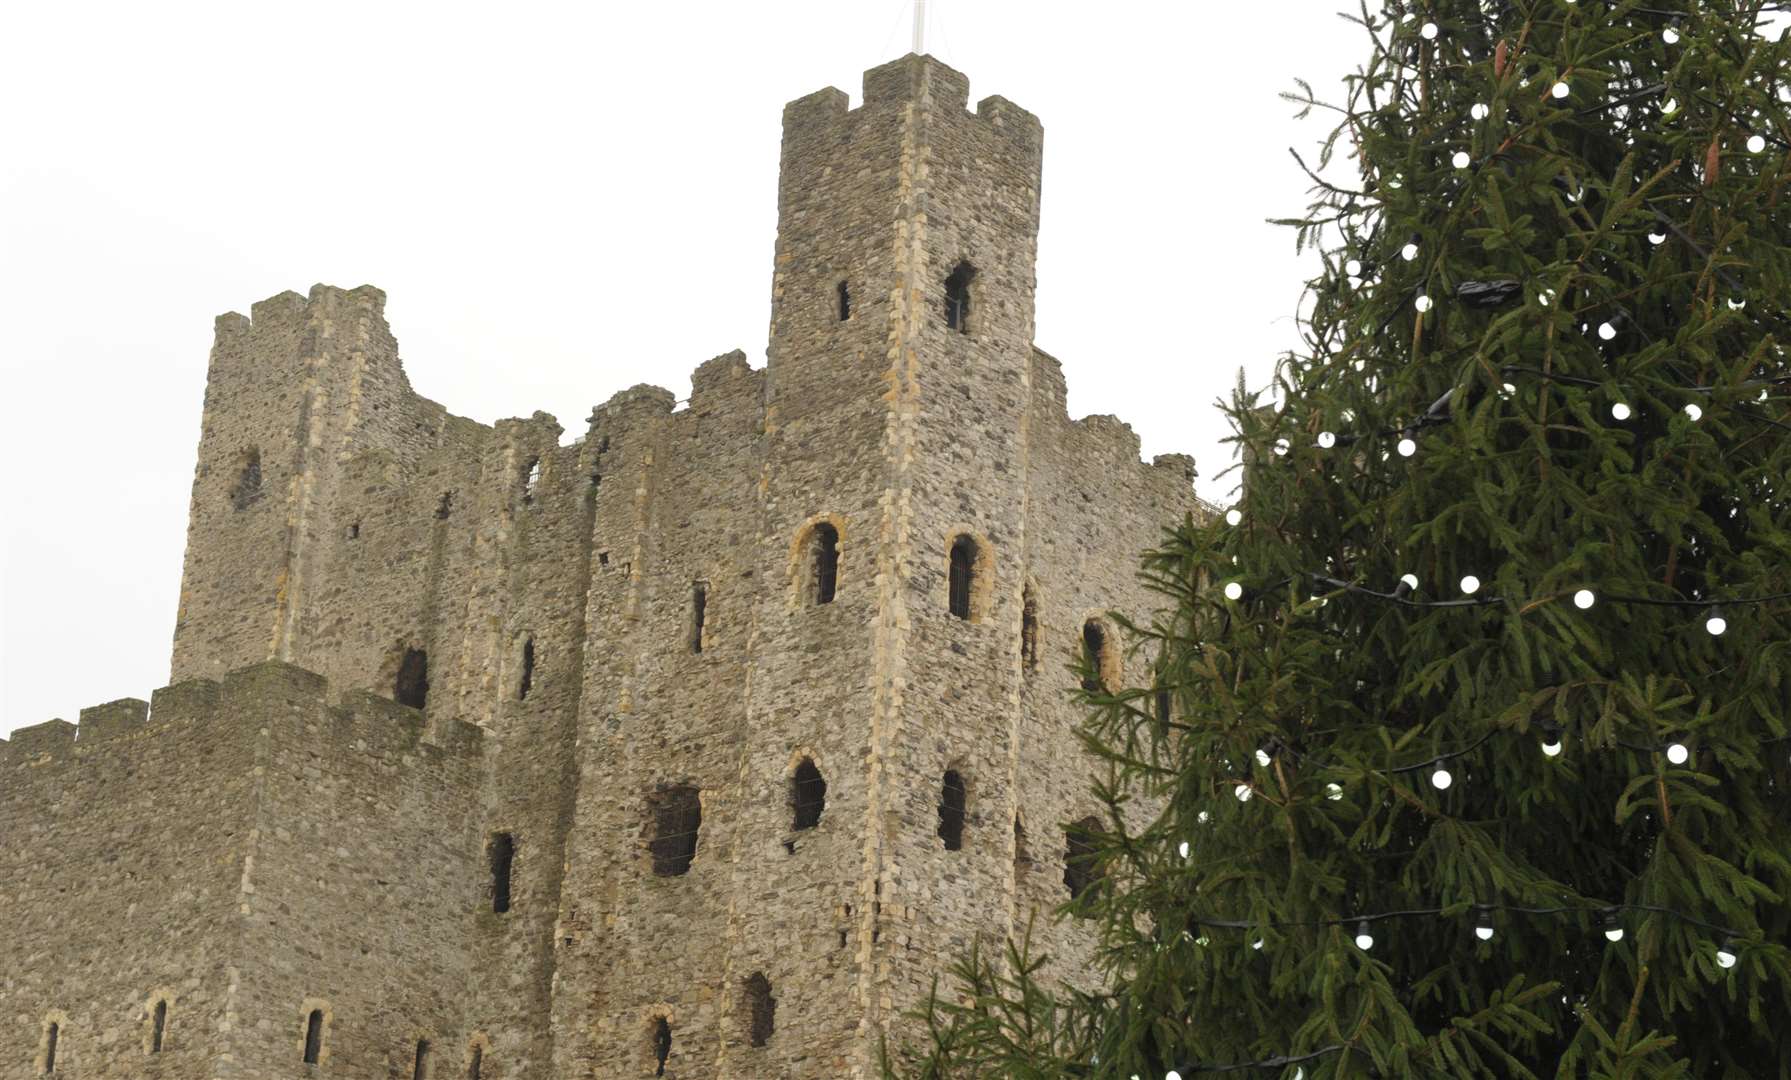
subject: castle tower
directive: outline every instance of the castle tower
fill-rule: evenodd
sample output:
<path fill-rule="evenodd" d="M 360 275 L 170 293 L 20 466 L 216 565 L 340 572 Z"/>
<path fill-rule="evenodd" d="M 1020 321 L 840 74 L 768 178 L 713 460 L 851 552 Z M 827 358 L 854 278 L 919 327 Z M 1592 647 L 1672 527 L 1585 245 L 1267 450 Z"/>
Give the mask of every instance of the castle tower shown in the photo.
<path fill-rule="evenodd" d="M 871 1077 L 880 1038 L 909 1032 L 903 1014 L 978 936 L 998 941 L 1065 900 L 1078 879 L 1062 826 L 1093 811 L 1070 662 L 1088 651 L 1111 683 L 1148 658 L 1122 656 L 1109 612 L 1143 617 L 1155 604 L 1136 578 L 1137 554 L 1196 505 L 1188 457 L 1139 462 L 1137 437 L 1110 416 L 1068 420 L 1059 365 L 1032 345 L 1042 132 L 1033 116 L 997 97 L 969 109 L 966 78 L 929 57 L 909 56 L 866 73 L 860 107 L 832 88 L 786 106 L 768 365 L 756 371 L 735 351 L 697 367 L 687 408 L 657 387 L 635 386 L 598 407 L 574 444 L 545 413 L 485 427 L 412 393 L 375 288 L 286 293 L 217 322 L 169 687 L 152 704 L 117 702 L 0 741 L 0 877 L 0 922 L 19 934 L 0 938 L 0 1080 L 39 1076 L 47 1045 L 72 1076 L 577 1077 Z M 1087 931 L 1043 916 L 1034 937 L 1067 980 L 1089 978 Z M 116 862 L 120 876 L 80 881 L 78 918 L 57 906 L 72 868 L 42 850 Z"/>

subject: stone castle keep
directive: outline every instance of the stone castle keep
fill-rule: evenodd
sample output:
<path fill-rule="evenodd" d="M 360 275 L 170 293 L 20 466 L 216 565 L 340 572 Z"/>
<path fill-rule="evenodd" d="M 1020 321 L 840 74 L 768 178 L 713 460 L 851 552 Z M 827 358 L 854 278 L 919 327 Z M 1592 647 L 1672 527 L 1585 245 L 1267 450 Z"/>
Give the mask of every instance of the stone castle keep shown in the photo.
<path fill-rule="evenodd" d="M 689 403 L 640 385 L 599 406 L 576 442 L 546 413 L 482 426 L 413 393 L 374 287 L 287 292 L 216 320 L 168 688 L 27 728 L 0 742 L 0 1077 L 388 1080 L 876 1076 L 878 1045 L 974 938 L 1034 932 L 1065 978 L 1087 973 L 1093 943 L 1085 926 L 1047 918 L 1080 878 L 1063 827 L 1094 812 L 1071 663 L 1086 652 L 1110 681 L 1149 658 L 1124 655 L 1110 612 L 1143 617 L 1156 605 L 1137 579 L 1137 554 L 1196 506 L 1190 457 L 1138 461 L 1139 440 L 1110 416 L 1068 420 L 1060 365 L 1032 345 L 1042 131 L 1034 116 L 996 96 L 968 110 L 966 78 L 932 59 L 912 55 L 865 73 L 861 107 L 829 88 L 785 107 L 768 363 L 757 371 L 736 351 L 698 366 Z"/>

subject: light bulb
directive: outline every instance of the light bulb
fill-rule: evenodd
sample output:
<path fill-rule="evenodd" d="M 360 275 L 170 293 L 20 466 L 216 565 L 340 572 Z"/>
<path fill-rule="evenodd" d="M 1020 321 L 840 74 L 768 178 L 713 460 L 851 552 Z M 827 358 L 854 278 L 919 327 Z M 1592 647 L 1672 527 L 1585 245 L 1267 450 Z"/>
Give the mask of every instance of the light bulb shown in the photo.
<path fill-rule="evenodd" d="M 1502 392 L 1507 396 L 1515 394 L 1517 391 L 1517 387 L 1513 384 L 1509 382 L 1502 383 Z"/>
<path fill-rule="evenodd" d="M 1410 589 L 1415 591 L 1419 585 L 1419 581 L 1414 574 L 1409 573 L 1402 575 L 1400 581 Z"/>
<path fill-rule="evenodd" d="M 1472 160 L 1470 155 L 1465 151 L 1457 151 L 1453 156 L 1452 163 L 1456 169 L 1467 169 L 1470 165 Z"/>
<path fill-rule="evenodd" d="M 1609 341 L 1614 339 L 1617 335 L 1617 329 L 1612 323 L 1607 321 L 1602 323 L 1598 328 L 1598 335 L 1602 340 Z"/>
<path fill-rule="evenodd" d="M 1689 750 L 1683 743 L 1674 742 L 1666 749 L 1666 756 L 1669 762 L 1674 765 L 1685 765 L 1689 759 Z"/>
<path fill-rule="evenodd" d="M 1461 579 L 1460 584 L 1461 591 L 1467 595 L 1472 595 L 1478 592 L 1481 586 L 1480 580 L 1475 575 L 1466 575 Z"/>
<path fill-rule="evenodd" d="M 1700 421 L 1703 414 L 1701 407 L 1694 403 L 1684 406 L 1684 412 L 1693 423 Z"/>
<path fill-rule="evenodd" d="M 1336 444 L 1336 437 L 1334 433 L 1328 431 L 1324 431 L 1319 434 L 1317 438 L 1317 445 L 1322 449 L 1332 449 Z"/>
<path fill-rule="evenodd" d="M 1275 442 L 1274 451 L 1277 456 L 1285 456 L 1291 447 L 1289 443 L 1286 439 L 1282 439 Z"/>
<path fill-rule="evenodd" d="M 1569 85 L 1564 81 L 1557 81 L 1553 86 L 1551 92 L 1553 97 L 1557 99 L 1564 99 L 1570 95 L 1571 89 Z"/>
<path fill-rule="evenodd" d="M 1429 311 L 1433 306 L 1433 300 L 1427 295 L 1420 294 L 1414 301 L 1414 306 L 1419 313 L 1424 313 Z"/>
<path fill-rule="evenodd" d="M 1543 290 L 1538 294 L 1537 299 L 1539 304 L 1544 307 L 1550 306 L 1554 294 L 1554 290 Z"/>
<path fill-rule="evenodd" d="M 1679 107 L 1676 98 L 1670 98 L 1663 104 L 1662 109 L 1663 114 L 1671 114 L 1677 111 Z"/>
<path fill-rule="evenodd" d="M 1680 39 L 1680 35 L 1676 28 L 1668 27 L 1663 32 L 1662 37 L 1666 44 L 1670 45 L 1677 44 Z"/>
<path fill-rule="evenodd" d="M 1226 584 L 1223 590 L 1225 597 L 1230 600 L 1236 601 L 1242 598 L 1244 590 L 1240 583 L 1233 581 Z"/>
<path fill-rule="evenodd" d="M 1405 261 L 1412 261 L 1417 258 L 1419 251 L 1419 246 L 1415 243 L 1408 243 L 1402 247 L 1401 253 L 1402 257 Z"/>
<path fill-rule="evenodd" d="M 1258 951 L 1262 950 L 1264 946 L 1264 942 L 1261 938 L 1253 939 L 1251 946 L 1253 950 Z"/>
<path fill-rule="evenodd" d="M 1248 785 L 1242 784 L 1237 784 L 1234 790 L 1235 796 L 1240 803 L 1247 803 L 1253 796 L 1253 791 Z"/>
<path fill-rule="evenodd" d="M 1418 446 L 1415 441 L 1409 437 L 1406 437 L 1401 439 L 1397 445 L 1397 450 L 1401 457 L 1410 457 L 1414 455 Z"/>
<path fill-rule="evenodd" d="M 1258 748 L 1255 752 L 1255 759 L 1258 765 L 1267 768 L 1271 763 L 1272 759 L 1265 749 Z"/>
<path fill-rule="evenodd" d="M 1431 783 L 1439 791 L 1449 790 L 1453 782 L 1452 774 L 1439 764 L 1431 776 Z"/>
<path fill-rule="evenodd" d="M 1728 299 L 1727 303 L 1730 310 L 1741 310 L 1745 308 L 1746 302 L 1745 298 L 1736 297 Z"/>
<path fill-rule="evenodd" d="M 1228 525 L 1235 526 L 1239 525 L 1242 519 L 1242 515 L 1240 511 L 1234 508 L 1227 511 L 1225 516 L 1225 520 Z"/>
<path fill-rule="evenodd" d="M 1588 589 L 1580 589 L 1574 595 L 1574 602 L 1577 607 L 1582 610 L 1590 609 L 1595 604 L 1596 598 L 1594 593 Z"/>
<path fill-rule="evenodd" d="M 1612 406 L 1611 411 L 1613 418 L 1619 421 L 1625 421 L 1631 417 L 1632 413 L 1631 407 L 1621 401 Z"/>
<path fill-rule="evenodd" d="M 1707 615 L 1705 626 L 1707 632 L 1713 636 L 1721 636 L 1727 630 L 1727 622 L 1718 609 L 1712 609 Z"/>
<path fill-rule="evenodd" d="M 1327 797 L 1327 801 L 1340 801 L 1343 797 L 1343 790 L 1341 786 L 1333 782 L 1326 785 Z"/>
<path fill-rule="evenodd" d="M 1476 103 L 1471 107 L 1470 114 L 1473 119 L 1478 120 L 1486 119 L 1490 114 L 1490 110 L 1489 106 L 1483 103 Z"/>
<path fill-rule="evenodd" d="M 1474 931 L 1476 937 L 1481 941 L 1489 941 L 1493 938 L 1495 931 L 1493 927 L 1489 925 L 1477 925 Z"/>
<path fill-rule="evenodd" d="M 1197 822 L 1201 824 L 1205 824 L 1210 820 L 1210 816 L 1208 812 L 1202 809 L 1197 815 Z"/>
<path fill-rule="evenodd" d="M 1436 39 L 1439 33 L 1439 28 L 1437 24 L 1433 22 L 1426 22 L 1420 29 L 1421 36 L 1426 40 L 1432 40 Z"/>
<path fill-rule="evenodd" d="M 1563 750 L 1563 743 L 1558 735 L 1548 734 L 1545 738 L 1541 748 L 1545 756 L 1552 758 L 1560 755 Z"/>
<path fill-rule="evenodd" d="M 1719 966 L 1725 970 L 1733 968 L 1738 960 L 1730 943 L 1726 943 L 1716 951 L 1716 959 Z"/>
<path fill-rule="evenodd" d="M 1357 947 L 1363 951 L 1371 950 L 1374 944 L 1374 939 L 1370 932 L 1367 921 L 1361 921 L 1358 926 L 1354 941 Z"/>
<path fill-rule="evenodd" d="M 1165 1074 L 1164 1080 L 1182 1080 L 1181 1074 L 1175 1070 L 1171 1070 Z"/>
<path fill-rule="evenodd" d="M 1651 232 L 1648 235 L 1649 242 L 1654 245 L 1660 245 L 1666 241 L 1667 237 L 1664 232 Z"/>
<path fill-rule="evenodd" d="M 1608 941 L 1615 943 L 1621 941 L 1624 935 L 1624 930 L 1619 926 L 1613 926 L 1604 930 L 1604 935 Z"/>
<path fill-rule="evenodd" d="M 1754 134 L 1747 141 L 1746 146 L 1749 152 L 1756 154 L 1761 153 L 1766 147 L 1766 141 L 1764 137 L 1758 134 Z"/>
<path fill-rule="evenodd" d="M 1185 859 L 1189 857 L 1190 853 L 1190 843 L 1184 840 L 1179 844 L 1178 851 L 1179 855 Z"/>
<path fill-rule="evenodd" d="M 1345 264 L 1344 268 L 1347 275 L 1351 277 L 1358 278 L 1362 275 L 1363 265 L 1358 259 L 1350 259 Z"/>

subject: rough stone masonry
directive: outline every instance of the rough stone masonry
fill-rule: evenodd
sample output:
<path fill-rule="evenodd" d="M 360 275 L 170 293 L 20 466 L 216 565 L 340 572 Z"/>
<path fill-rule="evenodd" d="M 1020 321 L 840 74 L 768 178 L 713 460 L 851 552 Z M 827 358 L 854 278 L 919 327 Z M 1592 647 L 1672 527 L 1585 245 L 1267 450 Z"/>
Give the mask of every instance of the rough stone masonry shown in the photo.
<path fill-rule="evenodd" d="M 1064 979 L 1089 977 L 1089 931 L 1048 917 L 1078 880 L 1063 826 L 1093 813 L 1071 661 L 1092 654 L 1109 681 L 1149 658 L 1125 655 L 1111 613 L 1147 614 L 1136 556 L 1197 505 L 1188 456 L 1138 461 L 1139 440 L 1113 417 L 1068 420 L 1060 365 L 1032 345 L 1042 132 L 1035 117 L 996 96 L 967 109 L 967 79 L 930 58 L 912 55 L 865 73 L 861 108 L 830 88 L 785 107 L 768 366 L 754 371 L 738 351 L 697 367 L 687 407 L 653 386 L 617 393 L 569 446 L 550 415 L 477 424 L 412 393 L 375 288 L 284 293 L 216 320 L 169 688 L 28 728 L 0 745 L 0 1078 L 824 1078 L 874 1076 L 878 1045 L 973 939 L 1035 930 Z"/>

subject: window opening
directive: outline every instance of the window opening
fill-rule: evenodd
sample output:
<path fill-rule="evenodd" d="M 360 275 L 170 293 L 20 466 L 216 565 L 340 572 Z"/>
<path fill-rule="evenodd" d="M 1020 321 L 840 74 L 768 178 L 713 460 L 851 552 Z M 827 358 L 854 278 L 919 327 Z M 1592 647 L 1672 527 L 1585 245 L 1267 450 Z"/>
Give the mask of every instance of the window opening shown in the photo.
<path fill-rule="evenodd" d="M 654 836 L 649 845 L 655 876 L 679 876 L 688 872 L 694 860 L 701 820 L 700 794 L 697 788 L 685 784 L 658 791 L 654 800 Z"/>
<path fill-rule="evenodd" d="M 1022 611 L 1021 646 L 1023 666 L 1026 671 L 1036 670 L 1038 663 L 1038 616 L 1036 599 L 1029 584 L 1024 590 Z"/>
<path fill-rule="evenodd" d="M 242 457 L 242 464 L 236 484 L 231 493 L 231 502 L 234 509 L 240 512 L 259 500 L 263 493 L 263 481 L 261 461 L 258 449 L 250 448 Z"/>
<path fill-rule="evenodd" d="M 531 459 L 524 472 L 522 497 L 525 504 L 533 503 L 536 496 L 542 468 L 539 456 Z"/>
<path fill-rule="evenodd" d="M 441 494 L 435 514 L 436 520 L 447 520 L 452 512 L 454 492 L 448 491 Z"/>
<path fill-rule="evenodd" d="M 832 524 L 824 522 L 814 526 L 811 543 L 813 552 L 814 603 L 827 604 L 833 602 L 837 588 L 839 553 L 839 532 Z"/>
<path fill-rule="evenodd" d="M 1014 822 L 1015 853 L 1014 857 L 1015 869 L 1017 878 L 1025 869 L 1030 867 L 1032 860 L 1027 846 L 1026 835 L 1021 817 L 1016 815 Z"/>
<path fill-rule="evenodd" d="M 772 986 L 763 972 L 756 972 L 745 981 L 745 995 L 748 1007 L 749 1041 L 751 1047 L 764 1047 L 773 1033 L 776 1002 L 772 995 Z"/>
<path fill-rule="evenodd" d="M 1083 661 L 1087 670 L 1082 681 L 1083 690 L 1093 693 L 1104 689 L 1102 677 L 1106 646 L 1106 635 L 1099 623 L 1092 620 L 1086 622 L 1083 631 Z"/>
<path fill-rule="evenodd" d="M 837 287 L 838 311 L 839 321 L 847 321 L 850 316 L 850 300 L 849 287 L 847 281 L 840 281 Z"/>
<path fill-rule="evenodd" d="M 794 810 L 793 828 L 797 830 L 811 829 L 818 825 L 824 810 L 827 785 L 818 768 L 810 758 L 804 757 L 798 765 L 792 777 L 792 799 Z"/>
<path fill-rule="evenodd" d="M 303 1055 L 303 1063 L 313 1065 L 319 1062 L 322 1042 L 323 1024 L 323 1011 L 318 1009 L 310 1011 L 307 1021 Z"/>
<path fill-rule="evenodd" d="M 58 1022 L 50 1022 L 47 1027 L 45 1039 L 45 1047 L 44 1070 L 46 1074 L 55 1072 L 60 1028 Z"/>
<path fill-rule="evenodd" d="M 489 857 L 492 888 L 492 909 L 495 914 L 506 914 L 511 908 L 511 887 L 515 845 L 513 835 L 507 832 L 495 834 L 489 845 Z"/>
<path fill-rule="evenodd" d="M 977 552 L 976 542 L 967 536 L 959 536 L 954 540 L 950 553 L 949 588 L 949 610 L 952 615 L 961 619 L 969 619 L 971 615 L 971 598 L 973 573 Z"/>
<path fill-rule="evenodd" d="M 707 601 L 707 584 L 701 581 L 693 583 L 692 602 L 692 627 L 690 639 L 690 648 L 692 653 L 699 654 L 703 651 L 703 638 Z"/>
<path fill-rule="evenodd" d="M 404 654 L 395 680 L 394 699 L 400 704 L 419 709 L 424 709 L 429 685 L 427 675 L 427 656 L 425 650 L 409 647 Z"/>
<path fill-rule="evenodd" d="M 966 807 L 966 789 L 960 774 L 954 770 L 948 770 L 944 775 L 938 812 L 939 816 L 938 835 L 943 840 L 946 851 L 954 851 L 961 849 Z"/>
<path fill-rule="evenodd" d="M 361 526 L 359 521 L 349 523 L 347 530 L 347 539 L 354 540 L 359 538 Z"/>
<path fill-rule="evenodd" d="M 527 637 L 523 644 L 521 659 L 521 668 L 518 689 L 518 700 L 526 700 L 532 689 L 533 675 L 535 664 L 535 645 L 532 637 Z"/>
<path fill-rule="evenodd" d="M 166 1001 L 157 1001 L 153 1011 L 153 1019 L 151 1045 L 151 1053 L 162 1053 L 166 1028 L 168 1007 Z"/>
<path fill-rule="evenodd" d="M 1099 882 L 1099 869 L 1096 859 L 1096 847 L 1093 835 L 1100 827 L 1098 820 L 1091 816 L 1078 821 L 1066 829 L 1066 840 L 1064 882 L 1072 900 L 1077 899 Z"/>
<path fill-rule="evenodd" d="M 656 1018 L 653 1039 L 653 1049 L 657 1062 L 656 1077 L 663 1077 L 672 1046 L 672 1034 L 669 1022 L 664 1016 Z"/>
<path fill-rule="evenodd" d="M 482 1080 L 482 1069 L 483 1047 L 475 1042 L 471 1049 L 468 1070 L 468 1080 Z"/>
<path fill-rule="evenodd" d="M 971 284 L 976 271 L 968 262 L 960 262 L 945 281 L 945 306 L 947 327 L 962 333 L 968 333 L 971 303 Z"/>
<path fill-rule="evenodd" d="M 413 1068 L 413 1080 L 428 1080 L 428 1061 L 430 1049 L 430 1042 L 426 1039 L 419 1039 L 416 1043 Z"/>

